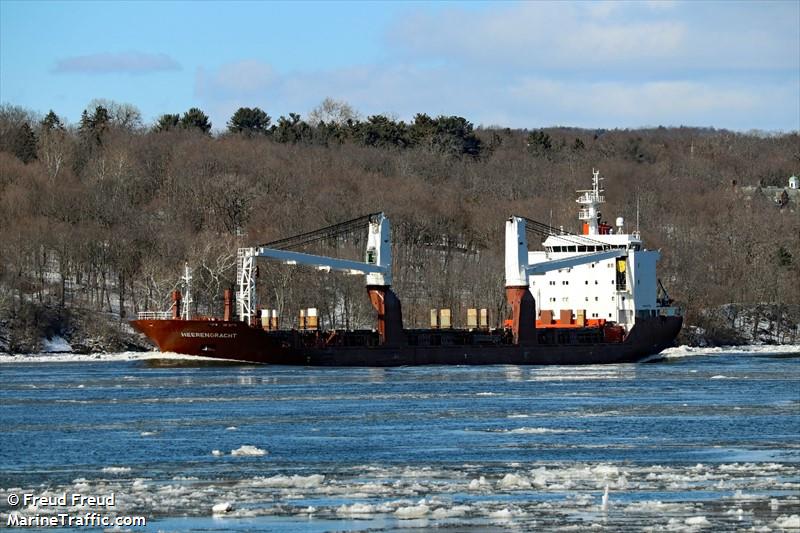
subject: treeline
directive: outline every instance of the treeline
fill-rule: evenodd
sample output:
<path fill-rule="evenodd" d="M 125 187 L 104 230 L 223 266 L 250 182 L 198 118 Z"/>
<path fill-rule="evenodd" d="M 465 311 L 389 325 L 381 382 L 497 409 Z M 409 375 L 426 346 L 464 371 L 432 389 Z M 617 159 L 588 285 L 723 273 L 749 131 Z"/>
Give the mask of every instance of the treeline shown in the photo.
<path fill-rule="evenodd" d="M 694 128 L 615 130 L 475 128 L 466 118 L 418 114 L 409 124 L 383 115 L 361 119 L 347 104 L 327 100 L 304 118 L 294 113 L 275 121 L 259 108 L 241 108 L 229 119 L 224 132 L 215 132 L 207 116 L 199 108 L 164 116 L 147 126 L 134 106 L 107 101 L 92 102 L 76 125 L 69 125 L 53 111 L 43 117 L 7 104 L 0 111 L 0 311 L 9 345 L 21 349 L 32 342 L 44 316 L 65 318 L 75 308 L 128 319 L 141 310 L 168 308 L 168 292 L 177 285 L 185 261 L 194 269 L 194 298 L 198 314 L 220 314 L 222 289 L 235 284 L 237 247 L 254 245 L 378 211 L 386 211 L 393 223 L 396 291 L 403 302 L 407 326 L 425 326 L 430 307 L 452 308 L 456 324 L 464 323 L 467 307 L 488 307 L 494 324 L 503 320 L 503 227 L 509 214 L 519 214 L 570 230 L 577 230 L 575 190 L 588 187 L 592 168 L 599 168 L 606 179 L 607 219 L 625 215 L 629 228 L 639 214 L 641 231 L 648 247 L 662 249 L 660 276 L 673 297 L 687 308 L 689 321 L 702 321 L 702 308 L 727 303 L 799 303 L 800 221 L 794 201 L 780 209 L 766 196 L 741 194 L 744 185 L 783 185 L 790 174 L 800 174 L 800 140 L 797 134 L 763 136 Z M 260 266 L 260 301 L 281 313 L 284 328 L 294 324 L 299 308 L 318 306 L 325 327 L 369 327 L 374 320 L 361 279 L 264 263 Z M 357 238 L 310 251 L 360 257 Z M 48 333 L 60 327 L 49 320 Z"/>

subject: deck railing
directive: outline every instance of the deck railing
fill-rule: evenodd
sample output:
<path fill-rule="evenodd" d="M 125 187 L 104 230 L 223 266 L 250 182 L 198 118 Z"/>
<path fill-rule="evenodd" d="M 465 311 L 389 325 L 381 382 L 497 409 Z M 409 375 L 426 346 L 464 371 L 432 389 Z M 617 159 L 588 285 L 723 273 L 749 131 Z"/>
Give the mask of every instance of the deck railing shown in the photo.
<path fill-rule="evenodd" d="M 165 320 L 172 319 L 172 311 L 142 311 L 138 313 L 138 320 Z"/>

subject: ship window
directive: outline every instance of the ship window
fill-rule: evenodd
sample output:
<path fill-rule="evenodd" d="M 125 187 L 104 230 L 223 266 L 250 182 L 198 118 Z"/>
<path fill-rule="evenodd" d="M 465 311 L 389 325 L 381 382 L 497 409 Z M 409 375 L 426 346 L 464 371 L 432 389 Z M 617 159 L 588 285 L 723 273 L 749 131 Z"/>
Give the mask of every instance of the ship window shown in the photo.
<path fill-rule="evenodd" d="M 614 301 L 615 299 L 615 297 L 613 296 L 611 296 L 611 301 Z"/>
<path fill-rule="evenodd" d="M 591 268 L 595 268 L 596 264 L 597 263 L 592 263 L 591 266 Z"/>
<path fill-rule="evenodd" d="M 608 315 L 609 318 L 612 318 L 612 314 L 610 312 Z"/>
<path fill-rule="evenodd" d="M 640 280 L 637 279 L 637 285 L 641 284 L 640 283 Z"/>
<path fill-rule="evenodd" d="M 595 297 L 595 301 L 599 301 L 599 297 Z"/>
<path fill-rule="evenodd" d="M 555 302 L 556 300 L 556 298 L 554 297 L 550 297 L 550 302 Z"/>
<path fill-rule="evenodd" d="M 587 301 L 588 303 L 589 299 L 588 297 L 587 297 L 585 297 L 585 301 Z"/>
<path fill-rule="evenodd" d="M 562 300 L 562 302 L 568 302 L 568 297 L 563 297 Z"/>
<path fill-rule="evenodd" d="M 576 246 L 572 246 L 568 247 L 568 250 L 571 252 L 576 252 Z"/>
<path fill-rule="evenodd" d="M 596 286 L 598 283 L 598 282 L 596 279 L 594 283 L 595 283 Z"/>
<path fill-rule="evenodd" d="M 588 285 L 588 280 L 587 281 L 586 279 L 585 284 Z"/>
<path fill-rule="evenodd" d="M 626 299 L 626 298 L 624 295 L 622 298 L 622 301 L 625 301 Z"/>

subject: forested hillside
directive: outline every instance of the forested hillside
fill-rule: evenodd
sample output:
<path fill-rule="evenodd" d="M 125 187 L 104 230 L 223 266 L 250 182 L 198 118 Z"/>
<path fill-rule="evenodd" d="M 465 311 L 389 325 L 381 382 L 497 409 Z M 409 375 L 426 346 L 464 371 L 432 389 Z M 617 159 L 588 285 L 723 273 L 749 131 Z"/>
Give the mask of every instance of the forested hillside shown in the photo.
<path fill-rule="evenodd" d="M 406 326 L 425 326 L 430 307 L 451 308 L 456 325 L 464 324 L 467 307 L 488 307 L 494 324 L 505 318 L 503 283 L 503 235 L 505 218 L 514 213 L 577 232 L 575 190 L 589 187 L 593 167 L 605 178 L 607 220 L 624 215 L 630 228 L 635 223 L 638 203 L 641 234 L 648 247 L 661 249 L 660 278 L 678 303 L 686 308 L 688 324 L 725 328 L 704 311 L 731 303 L 766 312 L 788 332 L 798 325 L 780 313 L 800 305 L 800 219 L 796 198 L 780 206 L 763 194 L 742 192 L 744 186 L 785 185 L 788 176 L 800 174 L 800 139 L 797 133 L 767 136 L 709 129 L 677 128 L 614 130 L 475 128 L 466 118 L 417 115 L 411 124 L 380 115 L 362 119 L 345 104 L 327 101 L 305 119 L 295 114 L 274 121 L 263 110 L 241 108 L 224 127 L 212 125 L 200 109 L 160 117 L 156 124 L 143 124 L 135 107 L 111 102 L 91 103 L 78 125 L 68 125 L 53 112 L 43 116 L 6 104 L 0 111 L 0 334 L 9 351 L 35 350 L 42 335 L 70 335 L 87 326 L 113 332 L 115 323 L 145 309 L 167 309 L 169 291 L 177 287 L 185 261 L 195 270 L 194 297 L 199 314 L 221 314 L 221 289 L 234 285 L 236 250 L 383 210 L 394 224 L 395 290 L 403 303 Z M 300 308 L 317 306 L 326 327 L 371 327 L 373 318 L 361 278 L 260 264 L 260 301 L 281 313 L 283 327 L 291 327 Z M 340 251 L 313 249 L 356 258 L 358 241 L 339 242 Z"/>

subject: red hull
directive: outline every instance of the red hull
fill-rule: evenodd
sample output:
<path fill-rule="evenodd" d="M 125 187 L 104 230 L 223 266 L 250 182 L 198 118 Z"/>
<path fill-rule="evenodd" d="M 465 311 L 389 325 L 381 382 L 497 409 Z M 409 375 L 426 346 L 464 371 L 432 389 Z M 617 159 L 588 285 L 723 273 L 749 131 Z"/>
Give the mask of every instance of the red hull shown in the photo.
<path fill-rule="evenodd" d="M 682 325 L 682 316 L 640 318 L 623 342 L 582 342 L 574 336 L 566 343 L 557 343 L 558 332 L 541 332 L 537 343 L 523 345 L 513 344 L 513 339 L 492 335 L 449 334 L 445 331 L 426 332 L 420 337 L 437 339 L 425 345 L 406 343 L 395 346 L 378 345 L 377 334 L 363 333 L 354 338 L 356 345 L 348 341 L 342 345 L 327 345 L 320 337 L 296 332 L 267 332 L 236 321 L 180 320 L 135 320 L 130 323 L 151 339 L 161 351 L 267 364 L 325 366 L 393 366 L 416 365 L 488 365 L 492 364 L 545 365 L 607 364 L 633 362 L 655 354 L 672 345 Z"/>

